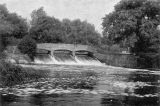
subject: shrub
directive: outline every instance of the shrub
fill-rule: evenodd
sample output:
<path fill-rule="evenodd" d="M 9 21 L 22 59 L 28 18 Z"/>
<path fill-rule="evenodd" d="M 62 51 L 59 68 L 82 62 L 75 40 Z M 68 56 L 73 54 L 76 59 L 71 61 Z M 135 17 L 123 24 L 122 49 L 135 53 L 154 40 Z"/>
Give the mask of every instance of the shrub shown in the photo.
<path fill-rule="evenodd" d="M 23 84 L 28 82 L 37 81 L 41 78 L 46 78 L 49 74 L 48 75 L 49 71 L 45 70 L 38 70 L 31 68 L 25 68 L 18 65 L 16 65 L 9 63 L 5 62 L 2 60 L 0 60 L 0 87 L 9 86 L 13 86 L 17 84 Z"/>
<path fill-rule="evenodd" d="M 34 60 L 34 59 L 36 52 L 36 47 L 37 49 L 36 45 L 36 41 L 29 37 L 30 36 L 25 36 L 27 37 L 24 37 L 20 43 L 18 45 L 18 49 L 19 49 L 21 53 L 26 54 L 32 59 L 30 60 Z"/>

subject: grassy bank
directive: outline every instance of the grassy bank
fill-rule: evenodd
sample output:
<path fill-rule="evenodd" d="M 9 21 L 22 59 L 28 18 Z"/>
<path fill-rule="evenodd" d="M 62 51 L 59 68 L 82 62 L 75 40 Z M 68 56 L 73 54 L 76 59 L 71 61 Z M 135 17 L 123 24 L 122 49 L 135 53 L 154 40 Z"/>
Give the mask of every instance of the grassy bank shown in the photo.
<path fill-rule="evenodd" d="M 47 76 L 47 78 L 40 78 L 36 81 L 32 81 L 24 83 L 25 84 L 19 84 L 11 87 L 20 89 L 31 88 L 42 89 L 49 90 L 58 88 L 59 89 L 67 89 L 71 88 L 76 89 L 93 89 L 96 84 L 98 80 L 97 77 L 98 79 L 98 73 L 96 73 L 93 71 L 58 71 L 54 70 L 53 72 L 52 70 L 52 74 Z"/>
<path fill-rule="evenodd" d="M 18 65 L 14 65 L 10 63 L 6 63 L 5 61 L 1 60 L 0 61 L 0 87 L 8 86 L 12 86 L 16 84 L 23 84 L 27 82 L 37 81 L 38 79 L 47 77 L 48 75 L 48 71 L 46 70 L 38 70 L 30 68 L 24 68 Z"/>

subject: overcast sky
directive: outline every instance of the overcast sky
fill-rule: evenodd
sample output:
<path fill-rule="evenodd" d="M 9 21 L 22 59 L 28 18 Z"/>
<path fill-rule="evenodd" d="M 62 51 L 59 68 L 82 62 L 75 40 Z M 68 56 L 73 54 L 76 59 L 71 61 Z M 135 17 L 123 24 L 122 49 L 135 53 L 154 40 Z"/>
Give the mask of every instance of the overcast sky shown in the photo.
<path fill-rule="evenodd" d="M 15 12 L 25 18 L 30 19 L 30 15 L 31 13 L 34 9 L 38 9 L 39 7 L 43 6 L 48 15 L 53 16 L 61 20 L 65 18 L 72 19 L 70 20 L 76 19 L 78 18 L 82 20 L 86 20 L 91 23 L 95 25 L 97 31 L 101 32 L 102 30 L 102 25 L 101 27 L 102 19 L 103 17 L 114 9 L 114 5 L 118 3 L 121 0 L 0 0 L 0 4 L 4 4 L 5 3 L 10 12 Z"/>

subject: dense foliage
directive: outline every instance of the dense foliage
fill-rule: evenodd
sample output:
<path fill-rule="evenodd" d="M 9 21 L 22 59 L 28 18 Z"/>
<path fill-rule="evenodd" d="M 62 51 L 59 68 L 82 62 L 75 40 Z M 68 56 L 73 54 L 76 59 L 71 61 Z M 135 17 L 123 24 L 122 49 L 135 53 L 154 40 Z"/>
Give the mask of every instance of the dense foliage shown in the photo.
<path fill-rule="evenodd" d="M 160 31 L 156 29 L 160 23 L 160 3 L 155 1 L 143 0 L 122 0 L 122 1 L 118 3 L 115 7 L 115 11 L 107 15 L 103 18 L 103 26 L 104 30 L 103 33 L 106 39 L 110 43 L 117 43 L 122 45 L 123 46 L 131 47 L 132 48 L 132 52 L 137 53 L 135 54 L 142 52 L 158 52 L 156 51 L 160 42 Z"/>
<path fill-rule="evenodd" d="M 11 29 L 12 27 L 12 32 L 8 35 L 11 36 L 18 38 L 23 38 L 28 32 L 28 26 L 26 20 L 24 19 L 20 16 L 19 16 L 15 13 L 10 13 L 6 7 L 5 5 L 0 5 L 0 19 L 7 22 L 6 25 L 10 25 Z M 6 32 L 8 32 L 7 30 Z"/>
<path fill-rule="evenodd" d="M 19 49 L 21 53 L 26 54 L 32 59 L 30 60 L 34 60 L 34 58 L 36 54 L 36 46 L 37 48 L 36 44 L 35 40 L 34 40 L 31 38 L 27 36 L 25 37 L 24 37 L 18 45 L 18 49 Z"/>
<path fill-rule="evenodd" d="M 63 19 L 62 22 L 59 20 L 53 17 L 48 16 L 45 12 L 42 7 L 37 10 L 34 10 L 31 15 L 32 21 L 31 20 L 31 25 L 30 34 L 32 35 L 31 37 L 37 41 L 39 43 L 60 43 L 83 44 L 96 45 L 100 43 L 100 34 L 96 31 L 94 26 L 90 24 L 85 21 L 82 21 L 78 19 L 72 21 L 68 19 Z"/>
<path fill-rule="evenodd" d="M 96 31 L 94 25 L 91 24 L 85 21 L 82 21 L 78 19 L 71 21 L 69 19 L 65 19 L 62 21 L 63 29 L 65 30 L 63 30 L 65 34 L 67 39 L 66 42 L 66 43 L 79 44 L 94 45 L 99 45 L 100 43 L 101 38 L 100 34 Z"/>
<path fill-rule="evenodd" d="M 111 13 L 106 15 L 103 19 L 103 23 L 102 24 L 104 29 L 103 34 L 105 39 L 105 43 L 112 44 L 118 44 L 122 47 L 127 47 L 131 48 L 131 52 L 138 56 L 140 56 L 147 60 L 143 62 L 145 63 L 149 63 L 147 65 L 151 64 L 152 62 L 150 61 L 151 59 L 154 55 L 143 55 L 147 53 L 153 54 L 154 53 L 158 53 L 159 49 L 160 41 L 160 32 L 158 28 L 160 24 L 160 2 L 156 1 L 146 0 L 122 0 L 115 6 L 115 10 Z"/>
<path fill-rule="evenodd" d="M 0 41 L 1 49 L 0 48 L 1 52 L 7 44 L 12 44 L 13 39 L 11 42 L 10 38 L 14 38 L 12 39 L 17 38 L 15 39 L 23 38 L 28 32 L 28 26 L 26 20 L 19 16 L 15 13 L 10 13 L 4 4 L 0 4 L 0 37 L 1 43 Z M 15 41 L 14 43 L 16 43 Z"/>
<path fill-rule="evenodd" d="M 12 28 L 10 24 L 4 20 L 2 19 L 0 19 L 0 51 L 2 51 L 6 46 L 8 42 L 7 41 L 7 36 L 11 34 L 12 32 Z"/>
<path fill-rule="evenodd" d="M 64 41 L 64 36 L 65 36 L 62 29 L 61 22 L 59 20 L 52 17 L 47 16 L 43 16 L 43 17 L 38 18 L 38 20 L 36 24 L 31 27 L 30 31 L 31 37 L 37 41 L 37 43 L 60 43 L 64 42 L 63 39 Z"/>

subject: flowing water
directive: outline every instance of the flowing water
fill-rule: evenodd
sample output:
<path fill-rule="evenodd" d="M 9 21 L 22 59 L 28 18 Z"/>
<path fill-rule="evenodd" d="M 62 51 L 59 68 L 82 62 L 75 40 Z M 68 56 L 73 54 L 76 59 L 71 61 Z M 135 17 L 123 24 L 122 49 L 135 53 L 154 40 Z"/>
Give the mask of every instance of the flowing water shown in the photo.
<path fill-rule="evenodd" d="M 77 55 L 74 59 L 72 55 L 66 55 L 58 54 L 53 57 L 49 55 L 39 55 L 35 60 L 36 64 L 32 65 L 21 65 L 24 67 L 31 67 L 37 69 L 45 70 L 49 70 L 49 72 L 45 78 L 42 78 L 36 81 L 32 81 L 27 83 L 10 87 L 0 88 L 0 106 L 60 106 L 160 106 L 160 72 L 144 70 L 134 69 L 130 69 L 118 67 L 107 66 L 101 63 L 95 58 L 84 55 Z"/>
<path fill-rule="evenodd" d="M 55 56 L 52 56 L 48 54 L 41 54 L 36 56 L 35 61 L 36 64 L 57 64 L 72 65 L 94 65 L 98 66 L 97 65 L 101 66 L 105 64 L 102 64 L 99 60 L 92 56 L 89 56 L 85 54 L 86 55 L 82 54 L 73 56 L 72 54 L 64 53 L 57 53 L 55 54 L 53 55 Z"/>

